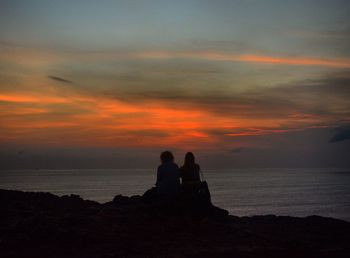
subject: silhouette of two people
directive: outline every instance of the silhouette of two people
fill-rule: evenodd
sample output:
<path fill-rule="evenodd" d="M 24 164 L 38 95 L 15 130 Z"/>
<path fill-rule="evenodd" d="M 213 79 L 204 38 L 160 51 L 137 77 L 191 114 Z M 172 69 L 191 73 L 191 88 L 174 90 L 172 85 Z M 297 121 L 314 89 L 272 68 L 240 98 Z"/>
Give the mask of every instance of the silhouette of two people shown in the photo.
<path fill-rule="evenodd" d="M 200 166 L 195 163 L 195 157 L 192 152 L 188 152 L 185 156 L 184 164 L 180 169 L 174 161 L 174 155 L 169 151 L 163 151 L 160 156 L 161 164 L 158 168 L 157 173 L 157 179 L 156 183 L 157 195 L 165 197 L 176 196 L 179 194 L 190 196 L 189 195 L 195 196 L 196 195 L 203 195 L 203 191 L 202 186 L 206 187 L 207 194 L 210 194 L 206 184 L 203 185 L 200 178 Z M 208 196 L 205 198 L 211 198 Z"/>
<path fill-rule="evenodd" d="M 163 151 L 160 156 L 161 163 L 157 170 L 157 174 L 156 187 L 147 190 L 143 196 L 144 199 L 149 201 L 154 202 L 156 209 L 173 213 L 175 214 L 183 212 L 188 212 L 202 216 L 206 216 L 223 217 L 227 216 L 228 212 L 212 205 L 209 189 L 206 181 L 201 181 L 201 177 L 200 166 L 195 161 L 194 153 L 188 152 L 185 156 L 184 164 L 180 169 L 174 161 L 174 155 L 169 151 Z"/>

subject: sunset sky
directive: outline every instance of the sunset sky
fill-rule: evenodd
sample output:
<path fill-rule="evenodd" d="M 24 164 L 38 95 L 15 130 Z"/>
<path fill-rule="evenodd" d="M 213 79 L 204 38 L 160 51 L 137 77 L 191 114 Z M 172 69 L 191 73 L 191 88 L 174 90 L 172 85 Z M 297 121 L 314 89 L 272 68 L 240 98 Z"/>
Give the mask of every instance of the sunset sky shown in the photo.
<path fill-rule="evenodd" d="M 180 164 L 186 151 L 194 151 L 201 163 L 208 167 L 293 167 L 297 166 L 318 167 L 350 167 L 350 1 L 344 0 L 312 1 L 210 0 L 146 1 L 74 1 L 0 0 L 0 161 L 2 168 L 140 167 L 150 167 L 158 163 L 159 151 L 166 149 L 174 151 Z"/>

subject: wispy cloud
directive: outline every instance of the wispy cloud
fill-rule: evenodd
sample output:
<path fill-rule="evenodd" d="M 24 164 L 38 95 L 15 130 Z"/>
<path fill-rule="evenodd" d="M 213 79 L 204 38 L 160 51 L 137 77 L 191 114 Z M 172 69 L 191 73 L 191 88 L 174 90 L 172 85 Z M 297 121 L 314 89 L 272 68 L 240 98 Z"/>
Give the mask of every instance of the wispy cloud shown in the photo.
<path fill-rule="evenodd" d="M 350 61 L 346 59 L 329 58 L 323 59 L 300 57 L 280 57 L 265 55 L 242 54 L 223 52 L 194 51 L 86 52 L 72 52 L 61 55 L 57 52 L 43 51 L 43 55 L 37 55 L 36 50 L 21 48 L 15 51 L 2 51 L 0 55 L 7 55 L 8 68 L 5 72 L 8 78 L 1 83 L 7 87 L 0 90 L 1 120 L 0 134 L 11 142 L 35 142 L 39 141 L 56 144 L 63 144 L 111 146 L 200 146 L 208 149 L 211 145 L 221 145 L 228 150 L 234 148 L 230 142 L 238 138 L 278 134 L 311 128 L 340 126 L 350 120 L 350 79 L 347 74 Z M 288 83 L 273 84 L 269 78 L 280 78 L 275 72 L 282 65 L 309 66 L 320 66 L 344 69 L 318 79 L 298 80 Z M 219 62 L 249 63 L 267 65 L 274 64 L 271 76 L 266 76 L 269 87 L 263 84 L 246 89 L 244 80 L 234 77 L 237 66 L 227 65 Z M 20 76 L 15 70 L 21 65 L 12 65 L 17 62 L 25 67 L 26 63 L 33 65 Z M 249 78 L 249 83 L 261 84 L 261 81 Z M 71 64 L 71 69 L 67 70 L 67 64 Z M 21 54 L 28 50 L 28 56 Z"/>
<path fill-rule="evenodd" d="M 0 102 L 4 102 L 23 103 L 66 103 L 70 102 L 70 100 L 64 97 L 56 96 L 46 96 L 30 93 L 4 93 L 0 94 Z"/>
<path fill-rule="evenodd" d="M 74 82 L 60 77 L 49 75 L 48 78 L 52 79 L 52 80 L 64 83 L 67 83 L 70 84 Z"/>
<path fill-rule="evenodd" d="M 150 90 L 141 89 L 121 92 L 117 90 L 109 90 L 108 95 L 117 99 L 128 101 L 129 103 L 154 102 L 163 102 L 175 107 L 181 105 L 189 108 L 193 107 L 208 111 L 213 113 L 217 116 L 226 116 L 250 119 L 263 119 L 267 121 L 270 119 L 283 118 L 304 121 L 312 121 L 321 117 L 326 118 L 345 117 L 349 116 L 350 105 L 348 101 L 350 97 L 350 79 L 347 74 L 341 73 L 327 76 L 318 79 L 299 81 L 267 88 L 258 88 L 253 90 L 243 91 L 239 93 L 235 92 L 214 90 L 200 93 L 178 89 Z M 320 106 L 320 98 L 323 102 Z"/>
<path fill-rule="evenodd" d="M 213 61 L 220 61 L 243 62 L 253 63 L 270 64 L 290 65 L 311 66 L 321 66 L 337 68 L 350 68 L 350 59 L 332 58 L 297 57 L 277 56 L 262 55 L 250 54 L 244 54 L 240 55 L 221 52 L 156 52 L 145 52 L 132 54 L 131 57 L 142 58 L 166 59 L 177 58 L 182 58 L 203 59 Z"/>
<path fill-rule="evenodd" d="M 185 91 L 162 91 L 148 92 L 141 88 L 123 92 L 110 90 L 107 95 L 97 91 L 82 91 L 74 87 L 68 89 L 42 92 L 25 92 L 1 93 L 0 104 L 4 107 L 0 113 L 2 124 L 0 129 L 4 139 L 9 139 L 13 142 L 24 142 L 42 141 L 48 144 L 112 146 L 183 146 L 207 148 L 216 144 L 230 150 L 231 139 L 243 137 L 252 137 L 294 132 L 311 128 L 333 127 L 350 121 L 349 92 L 350 79 L 345 75 L 335 75 L 331 77 L 310 81 L 304 81 L 289 85 L 280 85 L 273 88 L 252 90 L 233 94 L 229 92 L 194 93 Z"/>
<path fill-rule="evenodd" d="M 332 57 L 292 56 L 287 54 L 283 55 L 275 55 L 267 54 L 260 50 L 258 54 L 255 50 L 244 49 L 238 53 L 237 49 L 233 51 L 221 51 L 217 50 L 203 51 L 194 51 L 190 50 L 178 51 L 164 51 L 160 50 L 148 51 L 132 51 L 124 49 L 123 50 L 105 51 L 57 51 L 46 49 L 39 50 L 34 48 L 28 48 L 6 45 L 6 51 L 0 52 L 0 57 L 7 62 L 15 62 L 28 65 L 46 65 L 58 62 L 87 61 L 102 62 L 100 61 L 117 60 L 168 59 L 193 59 L 210 61 L 215 62 L 227 62 L 265 64 L 274 64 L 300 66 L 317 66 L 342 69 L 346 69 L 350 68 L 350 57 L 340 58 Z M 51 80 L 55 78 L 66 80 L 57 76 L 50 76 Z M 8 51 L 9 48 L 14 51 Z"/>

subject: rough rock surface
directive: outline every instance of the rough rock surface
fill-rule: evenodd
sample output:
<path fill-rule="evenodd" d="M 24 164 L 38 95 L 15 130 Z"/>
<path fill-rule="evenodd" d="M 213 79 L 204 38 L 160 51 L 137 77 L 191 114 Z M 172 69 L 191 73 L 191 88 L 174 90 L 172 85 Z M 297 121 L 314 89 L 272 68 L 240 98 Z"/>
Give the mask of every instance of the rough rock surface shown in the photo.
<path fill-rule="evenodd" d="M 59 197 L 49 193 L 40 193 L 0 190 L 0 257 L 11 257 L 15 258 L 26 257 L 101 257 L 105 258 L 120 257 L 267 257 L 309 257 L 350 257 L 350 223 L 344 221 L 316 216 L 302 218 L 275 216 L 275 215 L 246 217 L 227 216 L 224 210 L 214 207 L 198 207 L 182 201 L 167 202 L 156 200 L 148 200 L 140 196 L 116 196 L 113 201 L 103 204 L 85 200 L 75 195 Z"/>

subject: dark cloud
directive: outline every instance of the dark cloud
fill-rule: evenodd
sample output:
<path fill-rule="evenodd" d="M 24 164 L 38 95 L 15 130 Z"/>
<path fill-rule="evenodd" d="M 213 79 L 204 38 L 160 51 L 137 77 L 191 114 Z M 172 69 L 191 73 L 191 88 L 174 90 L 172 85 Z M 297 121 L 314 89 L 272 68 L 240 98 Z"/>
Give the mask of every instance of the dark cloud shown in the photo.
<path fill-rule="evenodd" d="M 350 139 L 350 126 L 345 126 L 343 127 L 337 128 L 337 131 L 330 140 L 329 142 L 332 143 L 338 142 Z"/>
<path fill-rule="evenodd" d="M 64 83 L 67 83 L 70 84 L 74 82 L 60 77 L 48 75 L 50 76 L 47 77 L 53 80 Z"/>
<path fill-rule="evenodd" d="M 333 74 L 319 79 L 300 81 L 283 85 L 278 85 L 271 87 L 262 87 L 252 90 L 238 92 L 225 88 L 220 88 L 212 89 L 208 88 L 198 91 L 178 87 L 153 89 L 145 87 L 139 88 L 133 88 L 122 91 L 112 89 L 104 92 L 106 95 L 123 101 L 131 102 L 144 102 L 163 101 L 175 107 L 198 108 L 211 112 L 221 116 L 232 116 L 252 118 L 287 118 L 287 116 L 295 114 L 330 118 L 336 121 L 347 120 L 350 116 L 350 77 L 345 74 Z"/>

